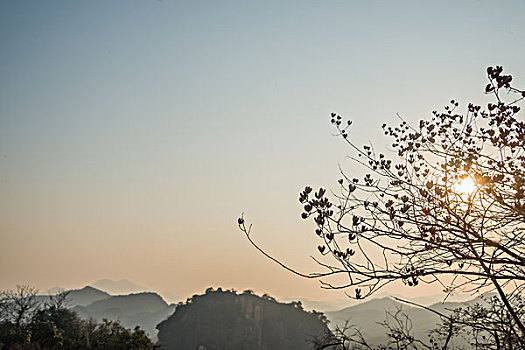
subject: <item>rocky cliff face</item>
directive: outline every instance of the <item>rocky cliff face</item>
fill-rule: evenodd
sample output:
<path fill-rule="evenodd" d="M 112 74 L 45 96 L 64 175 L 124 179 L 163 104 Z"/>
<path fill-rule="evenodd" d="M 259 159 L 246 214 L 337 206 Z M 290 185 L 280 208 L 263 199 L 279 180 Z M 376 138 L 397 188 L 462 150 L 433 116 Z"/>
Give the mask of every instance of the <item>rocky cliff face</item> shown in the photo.
<path fill-rule="evenodd" d="M 178 306 L 174 314 L 157 326 L 159 343 L 167 350 L 213 350 L 226 349 L 235 350 L 240 349 L 249 350 L 312 349 L 309 341 L 328 332 L 328 328 L 321 320 L 318 314 L 305 312 L 299 303 L 282 304 L 277 302 L 272 297 L 260 297 L 247 292 L 240 294 L 230 291 L 208 290 L 206 294 L 194 297 L 188 300 L 186 304 Z"/>

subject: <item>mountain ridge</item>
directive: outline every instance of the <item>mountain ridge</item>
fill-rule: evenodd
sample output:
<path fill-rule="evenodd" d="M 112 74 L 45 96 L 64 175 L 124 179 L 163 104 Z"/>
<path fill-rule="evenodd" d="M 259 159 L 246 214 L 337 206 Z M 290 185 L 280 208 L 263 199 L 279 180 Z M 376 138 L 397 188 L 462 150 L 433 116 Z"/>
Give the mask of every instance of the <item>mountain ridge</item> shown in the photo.
<path fill-rule="evenodd" d="M 240 294 L 230 290 L 225 291 L 221 289 L 215 290 L 208 289 L 205 294 L 195 295 L 184 304 L 180 305 L 171 316 L 157 326 L 159 342 L 163 349 L 170 350 L 202 349 L 211 350 L 225 349 L 236 350 L 246 349 L 255 350 L 278 350 L 291 349 L 304 350 L 313 348 L 310 341 L 327 333 L 328 329 L 321 314 L 303 310 L 300 302 L 280 303 L 267 295 L 260 297 L 248 291 Z"/>

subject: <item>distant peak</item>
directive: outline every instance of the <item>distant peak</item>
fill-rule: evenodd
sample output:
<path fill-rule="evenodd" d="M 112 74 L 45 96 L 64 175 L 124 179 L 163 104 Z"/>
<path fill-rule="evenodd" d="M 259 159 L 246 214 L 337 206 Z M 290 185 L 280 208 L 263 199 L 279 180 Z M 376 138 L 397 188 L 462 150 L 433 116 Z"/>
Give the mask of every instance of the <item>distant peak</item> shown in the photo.
<path fill-rule="evenodd" d="M 77 290 L 71 290 L 68 292 L 85 292 L 101 294 L 108 295 L 109 297 L 109 294 L 99 289 L 89 285 L 87 285 L 82 288 Z"/>
<path fill-rule="evenodd" d="M 101 279 L 93 283 L 95 284 L 102 283 L 127 283 L 131 284 L 133 283 L 126 279 L 115 280 L 109 279 Z"/>
<path fill-rule="evenodd" d="M 94 287 L 107 292 L 113 295 L 120 295 L 140 292 L 147 291 L 147 288 L 137 285 L 130 281 L 125 279 L 116 280 L 106 279 L 102 279 L 92 283 Z"/>
<path fill-rule="evenodd" d="M 81 288 L 81 290 L 99 290 L 89 285 L 84 286 L 86 287 Z"/>

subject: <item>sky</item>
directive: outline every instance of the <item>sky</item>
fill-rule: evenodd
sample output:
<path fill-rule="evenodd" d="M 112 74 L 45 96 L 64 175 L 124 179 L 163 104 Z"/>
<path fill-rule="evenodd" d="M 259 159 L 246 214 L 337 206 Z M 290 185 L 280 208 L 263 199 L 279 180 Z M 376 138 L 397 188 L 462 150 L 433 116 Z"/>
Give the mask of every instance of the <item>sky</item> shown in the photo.
<path fill-rule="evenodd" d="M 322 290 L 318 281 L 303 279 L 287 272 L 255 251 L 237 227 L 237 218 L 242 212 L 252 225 L 253 239 L 274 257 L 303 272 L 319 270 L 310 256 L 318 256 L 313 223 L 302 221 L 298 193 L 307 185 L 336 188 L 340 165 L 349 175 L 360 170 L 345 157 L 352 152 L 335 134 L 328 117 L 334 111 L 355 122 L 349 136 L 358 144 L 370 142 L 386 148 L 380 127 L 382 123 L 397 123 L 397 113 L 413 124 L 456 98 L 464 109 L 469 101 L 483 101 L 487 65 L 503 65 L 519 86 L 525 86 L 525 1 L 172 1 L 168 0 L 92 1 L 4 1 L 0 2 L 0 290 L 26 283 L 43 291 L 53 287 L 78 288 L 102 278 L 123 279 L 182 298 L 204 291 L 208 286 L 253 290 L 275 296 L 326 300 L 344 297 L 343 292 Z M 423 296 L 441 292 L 437 286 L 406 289 L 406 296 Z"/>

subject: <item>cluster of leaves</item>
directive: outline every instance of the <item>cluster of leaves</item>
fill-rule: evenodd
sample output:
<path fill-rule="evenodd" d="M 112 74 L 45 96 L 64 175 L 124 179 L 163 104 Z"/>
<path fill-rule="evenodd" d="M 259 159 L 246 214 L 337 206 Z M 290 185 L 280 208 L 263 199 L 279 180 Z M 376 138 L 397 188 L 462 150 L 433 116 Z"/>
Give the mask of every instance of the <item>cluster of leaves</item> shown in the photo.
<path fill-rule="evenodd" d="M 61 349 L 96 350 L 151 350 L 157 348 L 148 337 L 144 331 L 137 327 L 133 330 L 127 329 L 118 322 L 105 320 L 100 323 L 80 319 L 78 315 L 66 307 L 67 293 L 63 293 L 51 298 L 49 302 L 44 303 L 37 301 L 35 289 L 20 285 L 16 291 L 5 291 L 0 293 L 0 350 L 19 349 L 43 350 L 48 349 L 57 350 Z"/>
<path fill-rule="evenodd" d="M 414 128 L 404 121 L 394 127 L 383 125 L 384 133 L 393 139 L 392 146 L 397 152 L 396 158 L 390 159 L 385 153 L 377 153 L 371 145 L 356 147 L 347 137 L 347 127 L 342 128 L 341 117 L 332 115 L 332 121 L 347 143 L 357 151 L 356 161 L 369 171 L 362 179 L 350 178 L 344 173 L 339 182 L 340 188 L 333 201 L 320 195 L 326 193 L 321 188 L 313 200 L 308 200 L 311 190 L 308 186 L 299 196 L 300 203 L 305 203 L 303 219 L 315 214 L 316 233 L 325 243 L 318 248 L 322 255 L 331 254 L 340 264 L 330 267 L 333 274 L 343 273 L 348 275 L 349 283 L 341 286 L 326 286 L 340 288 L 356 286 L 355 297 L 360 298 L 371 294 L 386 284 L 401 279 L 407 286 L 417 286 L 420 281 L 428 283 L 439 282 L 447 293 L 458 289 L 480 291 L 484 288 L 496 288 L 503 298 L 503 289 L 506 285 L 512 293 L 519 294 L 524 287 L 525 277 L 525 123 L 516 118 L 521 108 L 515 104 L 525 97 L 525 93 L 510 86 L 511 76 L 502 74 L 502 67 L 489 67 L 487 71 L 489 82 L 486 91 L 496 96 L 496 103 L 489 103 L 486 108 L 470 103 L 465 114 L 455 113 L 459 103 L 453 99 L 443 112 L 434 111 L 430 120 L 420 120 L 418 127 Z M 510 102 L 505 102 L 499 98 L 503 89 L 516 98 Z M 460 185 L 466 178 L 474 184 L 469 192 Z M 352 249 L 357 252 L 355 257 L 347 253 Z M 337 209 L 331 212 L 332 202 Z"/>
<path fill-rule="evenodd" d="M 378 153 L 372 145 L 359 146 L 350 141 L 348 130 L 352 123 L 332 112 L 331 119 L 339 134 L 355 153 L 352 157 L 366 173 L 363 177 L 347 175 L 343 170 L 338 181 L 339 189 L 330 195 L 322 188 L 316 192 L 308 186 L 298 196 L 304 210 L 302 219 L 313 218 L 316 236 L 322 241 L 318 248 L 321 255 L 331 257 L 332 263 L 318 261 L 328 272 L 303 274 L 285 266 L 253 244 L 243 218 L 239 219 L 240 228 L 256 248 L 285 268 L 305 277 L 317 278 L 340 275 L 346 276 L 346 283 L 336 284 L 323 279 L 323 287 L 340 289 L 355 288 L 352 297 L 359 299 L 370 295 L 391 282 L 401 281 L 411 288 L 424 283 L 439 283 L 446 294 L 456 291 L 483 292 L 495 289 L 512 317 L 512 324 L 525 337 L 525 326 L 509 301 L 525 289 L 525 123 L 517 118 L 521 109 L 517 104 L 525 98 L 525 91 L 511 87 L 512 76 L 503 74 L 503 67 L 487 68 L 488 84 L 485 91 L 495 99 L 484 107 L 470 102 L 463 113 L 457 112 L 460 103 L 452 99 L 442 112 L 434 111 L 431 117 L 413 126 L 403 120 L 396 126 L 383 125 L 384 134 L 391 138 L 393 151 Z M 510 101 L 503 101 L 503 92 Z"/>

